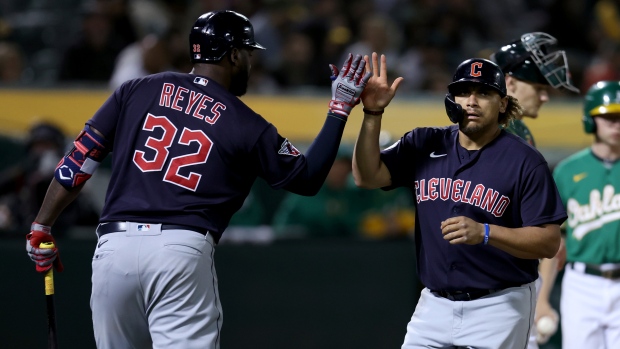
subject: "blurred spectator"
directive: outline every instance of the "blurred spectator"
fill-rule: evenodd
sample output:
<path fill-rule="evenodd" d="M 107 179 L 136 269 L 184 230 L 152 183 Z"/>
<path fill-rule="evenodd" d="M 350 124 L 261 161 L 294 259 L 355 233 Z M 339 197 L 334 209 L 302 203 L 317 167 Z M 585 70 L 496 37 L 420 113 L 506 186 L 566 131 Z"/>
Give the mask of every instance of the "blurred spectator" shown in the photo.
<path fill-rule="evenodd" d="M 352 153 L 346 146 L 342 146 L 323 186 L 316 196 L 308 197 L 292 194 L 287 194 L 274 215 L 273 226 L 277 238 L 295 238 L 304 237 L 308 238 L 329 237 L 356 237 L 362 207 L 365 203 L 359 195 L 364 193 L 350 184 L 349 180 L 351 172 Z"/>
<path fill-rule="evenodd" d="M 18 83 L 22 78 L 24 59 L 22 52 L 17 45 L 7 42 L 0 42 L 0 82 L 5 83 Z"/>
<path fill-rule="evenodd" d="M 354 183 L 351 176 L 352 148 L 343 144 L 322 188 L 315 197 L 306 197 L 293 194 L 286 194 L 275 213 L 273 220 L 273 228 L 276 238 L 313 238 L 336 237 L 382 239 L 390 239 L 407 237 L 413 232 L 415 220 L 414 209 L 410 192 L 406 190 L 396 190 L 388 192 L 367 190 L 358 188 Z"/>
<path fill-rule="evenodd" d="M 111 23 L 112 31 L 112 37 L 116 38 L 120 45 L 125 46 L 130 44 L 136 41 L 138 37 L 138 34 L 130 14 L 129 6 L 130 0 L 95 0 L 102 9 L 102 12 L 106 13 Z"/>
<path fill-rule="evenodd" d="M 35 125 L 30 129 L 25 145 L 26 155 L 21 162 L 4 170 L 0 175 L 0 232 L 7 234 L 17 234 L 21 236 L 28 232 L 46 193 L 57 163 L 64 154 L 65 146 L 65 137 L 61 130 L 54 124 L 43 122 Z M 55 234 L 63 234 L 67 228 L 77 225 L 96 225 L 99 218 L 92 205 L 88 201 L 88 195 L 81 195 L 81 199 L 71 204 L 66 211 L 59 218 L 55 224 L 58 228 Z"/>
<path fill-rule="evenodd" d="M 377 190 L 363 190 L 364 200 L 368 205 L 361 214 L 359 226 L 359 232 L 362 238 L 377 239 L 395 239 L 408 238 L 413 236 L 415 224 L 415 209 L 412 195 L 409 190 L 402 188 L 398 188 L 389 191 Z M 387 131 L 381 130 L 379 138 L 380 148 L 383 149 L 392 145 L 395 141 L 394 137 Z"/>
<path fill-rule="evenodd" d="M 97 2 L 93 2 L 85 6 L 82 12 L 82 26 L 79 39 L 70 46 L 63 55 L 60 69 L 59 80 L 63 81 L 108 82 L 112 74 L 116 58 L 126 43 L 121 39 L 113 35 L 113 29 L 111 20 L 109 16 L 102 6 Z"/>
<path fill-rule="evenodd" d="M 271 225 L 269 225 L 273 212 L 269 212 L 272 207 L 277 206 L 281 199 L 281 191 L 277 191 L 271 188 L 263 179 L 259 178 L 252 187 L 242 206 L 232 217 L 225 234 L 221 238 L 220 243 L 266 243 L 271 242 L 274 238 L 274 234 Z"/>
<path fill-rule="evenodd" d="M 582 91 L 586 91 L 596 82 L 601 81 L 620 80 L 620 45 L 609 41 L 602 41 L 597 54 L 593 56 L 589 64 L 585 67 L 582 81 L 580 86 Z"/>
<path fill-rule="evenodd" d="M 317 73 L 319 68 L 315 65 L 316 61 L 313 59 L 315 49 L 312 40 L 304 34 L 299 32 L 292 32 L 286 36 L 280 53 L 281 61 L 279 66 L 274 72 L 274 76 L 279 85 L 284 88 L 305 86 L 310 85 L 316 85 L 325 80 L 323 75 Z M 322 68 L 328 72 L 328 66 Z"/>
<path fill-rule="evenodd" d="M 394 62 L 400 60 L 400 49 L 402 42 L 402 35 L 391 20 L 380 14 L 375 14 L 361 21 L 359 31 L 359 39 L 345 48 L 341 57 L 340 62 L 344 62 L 346 57 L 349 53 L 367 55 L 371 55 L 373 51 L 380 54 L 384 54 Z M 388 76 L 398 76 L 397 73 L 388 72 Z M 391 68 L 396 65 L 390 65 Z"/>
<path fill-rule="evenodd" d="M 115 64 L 113 73 L 109 83 L 110 89 L 116 89 L 125 81 L 164 71 L 171 70 L 171 61 L 170 50 L 167 37 L 153 34 L 149 34 L 140 41 L 126 47 L 119 55 Z"/>
<path fill-rule="evenodd" d="M 366 209 L 361 216 L 359 226 L 359 231 L 362 237 L 373 239 L 396 239 L 412 237 L 413 235 L 415 223 L 415 211 L 411 194 L 408 190 L 401 190 L 401 187 L 391 191 L 367 191 L 367 195 L 366 201 L 369 202 L 371 207 Z"/>

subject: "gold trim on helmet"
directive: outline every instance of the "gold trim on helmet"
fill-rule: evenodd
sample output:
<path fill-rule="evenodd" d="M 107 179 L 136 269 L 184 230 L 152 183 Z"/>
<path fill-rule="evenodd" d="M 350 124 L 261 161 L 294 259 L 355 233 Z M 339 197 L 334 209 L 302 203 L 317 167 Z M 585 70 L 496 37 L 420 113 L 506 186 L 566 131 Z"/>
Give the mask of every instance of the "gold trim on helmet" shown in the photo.
<path fill-rule="evenodd" d="M 620 104 L 611 104 L 607 105 L 604 105 L 598 106 L 589 111 L 589 113 L 591 116 L 607 114 L 612 113 L 620 113 Z"/>

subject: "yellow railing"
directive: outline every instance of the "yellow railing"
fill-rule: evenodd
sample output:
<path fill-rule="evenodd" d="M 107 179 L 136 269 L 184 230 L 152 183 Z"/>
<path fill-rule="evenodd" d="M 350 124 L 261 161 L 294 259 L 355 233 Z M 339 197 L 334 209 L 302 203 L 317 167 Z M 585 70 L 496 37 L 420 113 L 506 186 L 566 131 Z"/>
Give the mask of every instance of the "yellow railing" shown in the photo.
<path fill-rule="evenodd" d="M 78 133 L 84 124 L 107 98 L 111 92 L 106 90 L 0 90 L 0 133 L 22 135 L 35 120 L 46 119 L 53 121 L 63 128 L 69 135 Z M 321 97 L 292 97 L 251 95 L 242 97 L 244 102 L 276 126 L 281 134 L 287 138 L 301 142 L 311 141 L 320 129 L 326 113 L 329 96 Z M 581 122 L 581 104 L 573 102 L 556 102 L 545 106 L 537 120 L 527 119 L 526 122 L 531 129 L 539 147 L 550 147 L 581 148 L 591 144 L 591 136 L 583 133 Z M 441 97 L 435 97 L 424 99 L 397 99 L 391 104 L 383 118 L 383 129 L 390 132 L 392 136 L 398 138 L 408 130 L 422 126 L 444 126 L 450 123 L 445 113 Z M 344 141 L 354 141 L 361 125 L 362 114 L 361 107 L 357 107 L 353 112 L 346 127 Z"/>

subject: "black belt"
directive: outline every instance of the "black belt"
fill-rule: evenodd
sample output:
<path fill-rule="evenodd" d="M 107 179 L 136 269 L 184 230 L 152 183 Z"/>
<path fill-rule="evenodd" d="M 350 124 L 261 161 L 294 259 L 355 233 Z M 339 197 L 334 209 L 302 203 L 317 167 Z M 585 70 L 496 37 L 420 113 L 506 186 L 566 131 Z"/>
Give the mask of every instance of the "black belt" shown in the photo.
<path fill-rule="evenodd" d="M 583 273 L 591 275 L 598 276 L 608 279 L 616 279 L 620 278 L 620 269 L 601 270 L 600 266 L 596 265 L 582 263 L 586 266 L 583 270 L 580 268 L 575 268 L 575 262 L 569 262 L 566 264 L 570 265 L 572 270 Z"/>
<path fill-rule="evenodd" d="M 479 289 L 481 290 L 465 291 L 429 291 L 433 294 L 439 297 L 445 298 L 454 301 L 468 301 L 478 299 L 496 292 L 500 291 L 502 289 Z"/>
<path fill-rule="evenodd" d="M 106 222 L 98 225 L 96 233 L 99 238 L 104 235 L 109 233 L 124 232 L 127 230 L 127 222 Z M 161 224 L 161 230 L 188 230 L 196 232 L 206 236 L 209 233 L 208 230 L 202 230 L 192 226 L 173 224 Z"/>

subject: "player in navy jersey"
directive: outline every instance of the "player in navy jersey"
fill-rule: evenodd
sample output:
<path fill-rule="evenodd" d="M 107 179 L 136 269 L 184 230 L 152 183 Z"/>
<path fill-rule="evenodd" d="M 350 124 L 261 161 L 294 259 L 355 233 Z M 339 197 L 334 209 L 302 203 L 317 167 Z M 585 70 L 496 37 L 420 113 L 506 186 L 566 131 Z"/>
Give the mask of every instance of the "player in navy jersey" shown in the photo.
<path fill-rule="evenodd" d="M 27 237 L 27 251 L 36 264 L 37 271 L 45 272 L 54 266 L 62 271 L 57 249 L 39 249 L 40 242 L 54 242 L 50 229 L 61 210 L 74 198 L 105 156 L 112 153 L 112 173 L 97 233 L 98 241 L 93 260 L 91 305 L 95 338 L 98 348 L 219 348 L 222 314 L 213 259 L 214 249 L 233 215 L 241 206 L 256 178 L 261 177 L 274 188 L 280 188 L 302 195 L 315 195 L 323 183 L 335 158 L 348 115 L 357 103 L 370 76 L 360 55 L 349 55 L 340 72 L 331 64 L 332 94 L 326 120 L 320 132 L 305 154 L 301 154 L 290 141 L 280 135 L 274 126 L 253 111 L 238 98 L 246 92 L 253 52 L 264 48 L 254 40 L 253 28 L 247 17 L 231 11 L 218 11 L 205 14 L 198 18 L 190 32 L 189 47 L 194 69 L 188 74 L 166 72 L 128 81 L 117 89 L 86 124 L 74 143 L 74 147 L 59 163 L 43 204 Z"/>
<path fill-rule="evenodd" d="M 362 97 L 365 113 L 361 131 L 355 147 L 353 170 L 356 183 L 361 187 L 390 189 L 403 186 L 410 189 L 415 199 L 417 214 L 415 232 L 418 274 L 425 287 L 408 327 L 402 348 L 525 348 L 533 321 L 536 298 L 534 283 L 538 276 L 538 258 L 554 256 L 560 243 L 560 225 L 567 217 L 546 162 L 540 153 L 518 137 L 502 130 L 500 126 L 522 111 L 517 100 L 507 95 L 504 75 L 496 63 L 483 59 L 471 59 L 459 64 L 445 100 L 447 114 L 455 125 L 442 128 L 417 128 L 407 133 L 392 146 L 380 152 L 378 139 L 381 126 L 381 115 L 396 91 L 398 78 L 391 87 L 374 82 L 386 71 L 377 69 L 377 55 L 373 54 L 372 65 L 375 70 Z"/>

